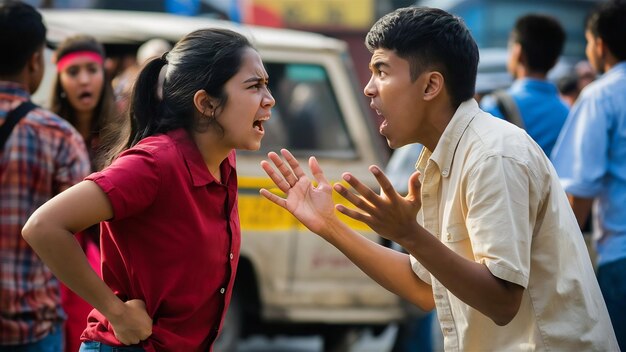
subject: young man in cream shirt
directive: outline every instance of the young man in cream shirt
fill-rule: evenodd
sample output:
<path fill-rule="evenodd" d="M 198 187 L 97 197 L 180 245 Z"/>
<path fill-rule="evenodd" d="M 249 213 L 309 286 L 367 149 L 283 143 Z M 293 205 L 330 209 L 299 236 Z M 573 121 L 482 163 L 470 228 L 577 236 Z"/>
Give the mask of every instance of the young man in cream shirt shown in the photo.
<path fill-rule="evenodd" d="M 365 272 L 384 287 L 426 310 L 436 307 L 447 350 L 494 351 L 558 350 L 563 351 L 617 351 L 618 347 L 581 233 L 553 168 L 542 150 L 523 130 L 481 111 L 473 97 L 478 59 L 477 46 L 461 20 L 439 9 L 413 7 L 397 10 L 381 18 L 368 33 L 365 43 L 373 54 L 370 63 L 372 76 L 364 91 L 371 100 L 371 106 L 385 119 L 379 129 L 393 149 L 417 141 L 425 146 L 417 165 L 418 171 L 409 179 L 409 194 L 404 198 L 396 192 L 378 166 L 369 168 L 383 188 L 379 196 L 348 172 L 342 177 L 354 190 L 350 191 L 339 183 L 330 186 L 315 158 L 309 159 L 309 166 L 317 184 L 313 184 L 294 157 L 284 149 L 282 154 L 286 162 L 273 152 L 261 165 L 287 198 L 262 190 L 265 197 L 289 211 L 306 226 L 336 247 Z M 382 246 L 359 235 L 336 217 L 335 209 L 368 225 L 382 236 L 403 245 L 409 255 Z M 332 189 L 356 206 L 352 208 L 332 204 Z"/>

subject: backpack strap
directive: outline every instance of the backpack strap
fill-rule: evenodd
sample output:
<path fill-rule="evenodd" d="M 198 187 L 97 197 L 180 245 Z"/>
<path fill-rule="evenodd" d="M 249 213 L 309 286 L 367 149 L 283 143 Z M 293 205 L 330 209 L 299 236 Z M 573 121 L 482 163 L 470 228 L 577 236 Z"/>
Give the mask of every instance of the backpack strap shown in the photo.
<path fill-rule="evenodd" d="M 511 95 L 504 90 L 497 90 L 492 93 L 494 97 L 497 105 L 503 116 L 508 122 L 512 123 L 521 128 L 525 129 L 523 121 L 517 105 Z"/>
<path fill-rule="evenodd" d="M 38 106 L 29 101 L 25 101 L 20 104 L 17 108 L 9 112 L 6 117 L 4 124 L 0 128 L 0 152 L 4 147 L 4 146 L 12 132 L 17 123 L 32 110 Z"/>

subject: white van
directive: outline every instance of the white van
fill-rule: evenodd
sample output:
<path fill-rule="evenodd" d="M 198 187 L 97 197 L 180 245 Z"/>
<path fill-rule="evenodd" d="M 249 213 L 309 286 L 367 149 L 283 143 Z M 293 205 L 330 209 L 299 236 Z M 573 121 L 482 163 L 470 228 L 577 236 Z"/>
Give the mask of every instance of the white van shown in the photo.
<path fill-rule="evenodd" d="M 220 27 L 235 30 L 249 37 L 260 53 L 270 76 L 270 88 L 276 100 L 271 120 L 265 125 L 266 133 L 260 152 L 238 152 L 239 204 L 242 232 L 241 256 L 233 299 L 217 351 L 233 351 L 238 338 L 254 332 L 289 334 L 319 334 L 325 337 L 325 351 L 333 350 L 342 344 L 351 330 L 368 327 L 381 332 L 388 324 L 402 319 L 404 314 L 398 298 L 381 287 L 364 274 L 341 253 L 299 224 L 290 214 L 259 196 L 259 188 L 272 186 L 272 182 L 258 165 L 269 151 L 285 147 L 301 158 L 315 155 L 331 181 L 339 181 L 342 172 L 349 171 L 374 186 L 376 182 L 367 170 L 372 163 L 384 167 L 387 152 L 367 107 L 367 102 L 358 83 L 344 42 L 317 34 L 289 30 L 246 26 L 207 18 L 174 16 L 166 14 L 93 10 L 42 10 L 48 29 L 50 42 L 58 42 L 68 35 L 80 33 L 93 35 L 106 46 L 117 45 L 139 45 L 152 38 L 161 38 L 174 42 L 197 28 Z M 381 239 L 363 224 L 351 220 L 350 225 L 364 235 L 376 241 Z M 49 94 L 49 82 L 36 94 L 41 99 Z M 51 66 L 47 71 L 52 76 L 55 70 Z"/>

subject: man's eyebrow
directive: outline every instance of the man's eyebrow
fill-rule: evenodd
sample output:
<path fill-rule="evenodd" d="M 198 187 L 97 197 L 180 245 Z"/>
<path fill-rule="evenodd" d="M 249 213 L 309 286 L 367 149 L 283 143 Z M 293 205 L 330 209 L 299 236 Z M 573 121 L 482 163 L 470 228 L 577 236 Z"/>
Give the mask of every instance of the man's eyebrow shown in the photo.
<path fill-rule="evenodd" d="M 371 69 L 372 68 L 378 70 L 383 66 L 385 67 L 389 67 L 389 66 L 385 61 L 379 60 L 377 60 L 375 61 L 369 65 Z"/>

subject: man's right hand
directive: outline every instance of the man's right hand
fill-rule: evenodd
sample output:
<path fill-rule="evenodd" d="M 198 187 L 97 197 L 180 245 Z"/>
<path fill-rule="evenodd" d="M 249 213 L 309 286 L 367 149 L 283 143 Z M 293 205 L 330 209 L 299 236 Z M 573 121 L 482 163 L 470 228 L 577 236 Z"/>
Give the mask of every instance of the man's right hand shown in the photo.
<path fill-rule="evenodd" d="M 115 321 L 109 319 L 116 337 L 123 345 L 132 345 L 137 344 L 146 339 L 152 334 L 152 318 L 147 314 L 145 302 L 137 299 L 133 299 L 125 302 L 125 309 L 123 314 L 118 317 Z"/>

